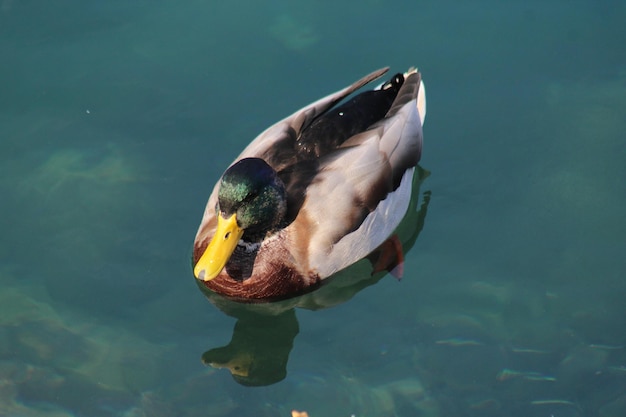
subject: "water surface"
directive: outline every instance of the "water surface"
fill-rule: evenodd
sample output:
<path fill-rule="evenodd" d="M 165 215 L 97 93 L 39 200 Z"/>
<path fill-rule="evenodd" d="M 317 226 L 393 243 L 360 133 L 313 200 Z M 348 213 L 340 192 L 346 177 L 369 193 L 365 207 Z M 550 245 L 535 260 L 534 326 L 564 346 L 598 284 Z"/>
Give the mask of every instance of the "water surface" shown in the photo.
<path fill-rule="evenodd" d="M 618 1 L 465 2 L 363 1 L 358 6 L 327 1 L 298 3 L 238 1 L 220 4 L 202 1 L 56 1 L 1 0 L 0 4 L 0 192 L 0 415 L 18 416 L 289 416 L 292 409 L 307 410 L 311 416 L 613 416 L 626 414 L 626 261 L 625 168 L 626 120 L 626 7 Z M 429 90 L 422 167 L 431 172 L 419 189 L 430 197 L 423 228 L 408 256 L 402 281 L 386 276 L 334 308 L 295 311 L 298 327 L 282 381 L 263 387 L 247 387 L 236 382 L 227 370 L 202 365 L 203 352 L 229 344 L 237 321 L 207 301 L 194 282 L 189 262 L 193 238 L 211 188 L 228 164 L 258 132 L 299 107 L 387 64 L 396 72 L 418 65 Z"/>

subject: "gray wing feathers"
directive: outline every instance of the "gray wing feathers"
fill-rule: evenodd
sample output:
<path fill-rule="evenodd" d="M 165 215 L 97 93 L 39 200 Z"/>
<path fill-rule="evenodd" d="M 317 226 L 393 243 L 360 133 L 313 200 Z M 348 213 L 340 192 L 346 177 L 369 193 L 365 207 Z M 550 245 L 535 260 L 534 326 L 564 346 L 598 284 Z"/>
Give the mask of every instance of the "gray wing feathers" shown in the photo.
<path fill-rule="evenodd" d="M 350 138 L 342 147 L 343 151 L 324 161 L 320 172 L 307 191 L 307 197 L 303 208 L 318 226 L 310 241 L 311 248 L 330 248 L 327 253 L 321 253 L 317 250 L 310 250 L 313 256 L 308 262 L 324 278 L 346 267 L 367 255 L 386 240 L 397 226 L 406 212 L 410 201 L 414 168 L 420 158 L 422 143 L 422 121 L 418 112 L 417 97 L 421 81 L 417 73 L 411 73 L 407 79 L 386 117 L 367 131 Z M 342 197 L 337 199 L 331 199 L 334 194 Z"/>
<path fill-rule="evenodd" d="M 387 239 L 393 232 L 404 216 L 410 202 L 412 187 L 412 178 L 415 168 L 410 168 L 405 173 L 398 188 L 379 203 L 378 207 L 365 218 L 357 230 L 349 233 L 333 245 L 329 253 L 310 259 L 310 265 L 324 278 L 329 276 L 356 262 L 369 254 Z"/>
<path fill-rule="evenodd" d="M 262 157 L 275 143 L 285 140 L 295 140 L 298 134 L 304 127 L 309 125 L 315 118 L 330 108 L 349 95 L 370 82 L 380 77 L 388 71 L 388 67 L 372 72 L 351 85 L 318 100 L 306 106 L 270 127 L 263 132 L 252 142 L 248 145 L 235 161 L 247 157 Z"/>

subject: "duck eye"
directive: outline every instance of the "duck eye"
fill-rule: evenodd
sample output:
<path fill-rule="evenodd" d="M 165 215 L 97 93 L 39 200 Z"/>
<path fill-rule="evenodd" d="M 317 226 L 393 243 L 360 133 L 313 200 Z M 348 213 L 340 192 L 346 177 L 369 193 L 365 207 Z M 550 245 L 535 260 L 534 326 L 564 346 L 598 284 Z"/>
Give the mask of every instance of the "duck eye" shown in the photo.
<path fill-rule="evenodd" d="M 255 199 L 259 195 L 258 191 L 253 191 L 246 195 L 246 196 L 243 201 L 244 202 L 249 202 Z"/>

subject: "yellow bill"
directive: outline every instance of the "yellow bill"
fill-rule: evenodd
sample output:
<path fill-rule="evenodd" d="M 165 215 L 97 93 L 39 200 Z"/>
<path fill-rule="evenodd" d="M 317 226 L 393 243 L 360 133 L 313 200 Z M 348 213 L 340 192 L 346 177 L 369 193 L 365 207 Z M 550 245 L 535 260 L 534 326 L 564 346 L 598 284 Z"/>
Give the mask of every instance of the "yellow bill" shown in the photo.
<path fill-rule="evenodd" d="M 194 269 L 195 278 L 205 281 L 211 280 L 217 276 L 225 266 L 236 247 L 243 234 L 243 230 L 238 226 L 235 213 L 229 219 L 224 219 L 220 213 L 218 213 L 217 229 L 214 236 L 197 263 Z"/>

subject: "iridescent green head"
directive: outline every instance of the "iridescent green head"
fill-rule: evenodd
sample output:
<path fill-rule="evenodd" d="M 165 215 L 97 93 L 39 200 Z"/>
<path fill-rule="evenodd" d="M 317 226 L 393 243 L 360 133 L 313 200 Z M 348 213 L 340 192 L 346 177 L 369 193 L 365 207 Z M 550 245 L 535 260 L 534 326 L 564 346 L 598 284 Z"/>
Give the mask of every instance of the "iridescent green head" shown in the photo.
<path fill-rule="evenodd" d="M 245 158 L 232 165 L 223 175 L 220 184 L 218 193 L 217 214 L 217 229 L 210 243 L 194 268 L 194 273 L 197 278 L 203 280 L 209 280 L 215 278 L 225 266 L 236 247 L 240 239 L 252 243 L 261 242 L 267 234 L 275 230 L 283 220 L 286 210 L 286 197 L 284 185 L 273 168 L 260 158 Z"/>
<path fill-rule="evenodd" d="M 235 213 L 238 225 L 244 230 L 244 240 L 252 242 L 256 240 L 261 240 L 268 232 L 273 230 L 283 219 L 286 209 L 285 187 L 274 169 L 263 160 L 259 158 L 245 158 L 232 165 L 223 175 L 218 193 L 218 213 L 227 218 Z"/>

